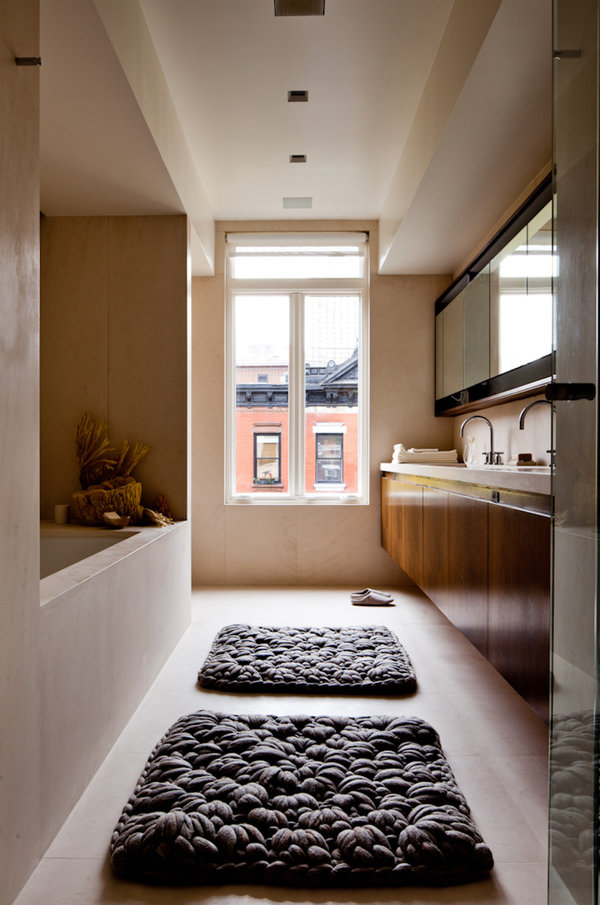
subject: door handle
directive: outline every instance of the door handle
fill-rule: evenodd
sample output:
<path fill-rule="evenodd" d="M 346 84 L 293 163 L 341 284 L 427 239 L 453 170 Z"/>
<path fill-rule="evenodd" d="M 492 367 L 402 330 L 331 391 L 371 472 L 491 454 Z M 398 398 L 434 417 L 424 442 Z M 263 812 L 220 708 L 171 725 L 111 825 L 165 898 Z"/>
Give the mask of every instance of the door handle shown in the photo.
<path fill-rule="evenodd" d="M 594 400 L 596 393 L 596 388 L 595 384 L 589 383 L 567 383 L 553 382 L 545 388 L 545 399 L 552 402 L 561 401 Z"/>

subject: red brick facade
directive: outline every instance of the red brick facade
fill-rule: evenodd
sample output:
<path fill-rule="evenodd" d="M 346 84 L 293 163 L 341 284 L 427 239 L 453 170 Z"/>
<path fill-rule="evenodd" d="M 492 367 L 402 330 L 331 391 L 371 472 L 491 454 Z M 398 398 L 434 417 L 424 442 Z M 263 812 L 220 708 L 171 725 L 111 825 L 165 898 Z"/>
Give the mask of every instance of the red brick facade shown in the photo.
<path fill-rule="evenodd" d="M 248 407 L 237 406 L 236 412 L 236 493 L 288 492 L 288 408 Z M 331 433 L 340 432 L 338 425 L 343 426 L 343 493 L 358 493 L 358 412 L 356 407 L 340 409 L 324 409 L 320 406 L 318 411 L 307 410 L 305 435 L 306 481 L 305 491 L 309 493 L 339 490 L 338 485 L 328 487 L 326 483 L 316 484 L 316 425 L 323 425 L 327 434 L 326 425 L 335 425 Z M 276 434 L 280 435 L 281 465 L 280 483 L 254 484 L 255 455 L 255 434 Z"/>

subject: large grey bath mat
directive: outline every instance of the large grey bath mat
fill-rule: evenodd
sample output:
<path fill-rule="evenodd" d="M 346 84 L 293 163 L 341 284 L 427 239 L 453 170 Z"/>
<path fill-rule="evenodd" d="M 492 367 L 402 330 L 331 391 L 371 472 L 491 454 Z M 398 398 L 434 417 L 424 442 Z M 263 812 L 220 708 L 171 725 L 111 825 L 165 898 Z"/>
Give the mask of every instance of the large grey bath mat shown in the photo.
<path fill-rule="evenodd" d="M 468 807 L 442 751 L 435 729 L 418 718 L 237 715 L 201 711 L 178 719 L 155 748 L 112 836 L 111 850 L 114 873 L 130 880 L 172 884 L 257 883 L 305 886 L 355 886 L 450 885 L 482 878 L 493 866 L 492 855 L 473 824 Z"/>
<path fill-rule="evenodd" d="M 385 626 L 295 628 L 235 624 L 224 627 L 216 636 L 209 654 L 198 675 L 198 682 L 202 687 L 239 692 L 349 693 L 361 694 L 410 693 L 416 688 L 416 678 L 409 656 L 394 634 Z"/>

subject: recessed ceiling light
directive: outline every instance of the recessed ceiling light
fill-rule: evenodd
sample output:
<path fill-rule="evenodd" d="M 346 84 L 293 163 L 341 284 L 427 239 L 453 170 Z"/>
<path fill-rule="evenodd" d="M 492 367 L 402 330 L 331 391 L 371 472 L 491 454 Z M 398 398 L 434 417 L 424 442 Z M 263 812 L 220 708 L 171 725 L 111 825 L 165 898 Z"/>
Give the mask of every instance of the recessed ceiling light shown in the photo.
<path fill-rule="evenodd" d="M 305 16 L 324 15 L 325 9 L 325 0 L 274 0 L 274 8 L 275 16 Z"/>
<path fill-rule="evenodd" d="M 308 90 L 288 90 L 287 96 L 288 102 L 308 102 L 308 97 L 309 93 Z"/>
<path fill-rule="evenodd" d="M 289 163 L 307 163 L 307 154 L 291 154 L 289 157 Z"/>
<path fill-rule="evenodd" d="M 305 209 L 312 208 L 312 197 L 283 197 L 283 209 Z"/>

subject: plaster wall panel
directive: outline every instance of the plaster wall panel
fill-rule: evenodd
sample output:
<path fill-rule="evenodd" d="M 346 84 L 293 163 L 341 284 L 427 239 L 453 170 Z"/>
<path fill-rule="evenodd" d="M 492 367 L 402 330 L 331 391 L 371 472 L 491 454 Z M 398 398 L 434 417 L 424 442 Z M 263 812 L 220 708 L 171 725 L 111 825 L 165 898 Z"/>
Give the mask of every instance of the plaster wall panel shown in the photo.
<path fill-rule="evenodd" d="M 1 0 L 0 7 L 0 177 L 2 203 L 0 209 L 0 415 L 2 430 L 0 442 L 0 660 L 1 667 L 0 704 L 2 727 L 0 734 L 0 825 L 3 837 L 0 846 L 0 904 L 9 905 L 43 853 L 39 823 L 40 768 L 39 699 L 40 680 L 38 648 L 39 626 L 39 172 L 38 130 L 39 126 L 39 69 L 14 65 L 15 55 L 34 56 L 39 55 L 39 8 L 37 0 Z"/>
<path fill-rule="evenodd" d="M 42 232 L 42 346 L 41 445 L 43 467 L 41 484 L 42 518 L 52 518 L 54 502 L 68 502 L 79 485 L 74 440 L 75 427 L 84 411 L 109 422 L 111 444 L 119 449 L 122 440 L 145 442 L 151 449 L 134 473 L 143 485 L 143 503 L 153 507 L 158 494 L 165 494 L 175 518 L 187 518 L 188 466 L 189 295 L 187 257 L 188 233 L 184 215 L 137 217 L 76 217 L 44 218 Z"/>
<path fill-rule="evenodd" d="M 298 515 L 296 507 L 252 507 L 248 505 L 239 507 L 227 506 L 225 514 L 225 585 L 278 585 L 289 586 L 297 583 L 298 532 L 297 525 Z"/>
<path fill-rule="evenodd" d="M 391 587 L 412 583 L 380 545 L 379 499 L 375 498 L 369 507 L 352 507 L 341 512 L 339 507 L 301 508 L 298 513 L 296 583 L 302 586 L 372 586 Z M 364 580 L 367 575 L 372 576 L 368 582 Z"/>
<path fill-rule="evenodd" d="M 187 271 L 187 222 L 184 216 L 160 217 L 110 217 L 108 246 L 109 398 L 109 416 L 114 442 L 118 447 L 123 439 L 143 441 L 151 448 L 135 473 L 142 483 L 145 504 L 152 507 L 158 495 L 165 494 L 173 514 L 178 519 L 187 518 L 187 440 L 188 436 Z"/>
<path fill-rule="evenodd" d="M 108 227 L 108 218 L 88 217 L 59 218 L 43 217 L 41 221 L 41 312 L 40 382 L 41 508 L 42 518 L 52 518 L 54 503 L 70 503 L 72 492 L 79 487 L 75 442 L 76 425 L 85 411 L 106 419 L 109 408 Z"/>
<path fill-rule="evenodd" d="M 193 505 L 223 505 L 224 493 L 224 421 L 225 365 L 224 280 L 221 274 L 213 278 L 203 277 L 193 279 L 192 328 L 192 438 L 194 472 L 202 491 L 201 495 L 193 497 Z M 192 530 L 193 536 L 197 528 L 195 523 Z"/>
<path fill-rule="evenodd" d="M 379 481 L 378 464 L 382 461 L 390 461 L 395 443 L 402 442 L 408 447 L 437 447 L 447 449 L 453 446 L 452 428 L 446 419 L 434 418 L 435 376 L 435 340 L 434 301 L 449 282 L 448 276 L 424 275 L 381 276 L 374 274 L 371 279 L 371 313 L 370 344 L 371 366 L 371 429 L 370 433 L 372 480 Z"/>
<path fill-rule="evenodd" d="M 197 558 L 192 565 L 192 585 L 221 586 L 227 584 L 225 576 L 226 546 L 225 542 L 226 532 L 226 512 L 222 500 L 217 504 L 202 505 L 202 501 L 192 498 L 192 546 L 198 551 Z"/>

